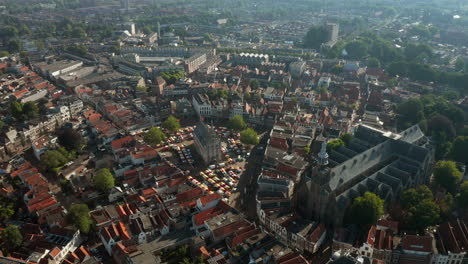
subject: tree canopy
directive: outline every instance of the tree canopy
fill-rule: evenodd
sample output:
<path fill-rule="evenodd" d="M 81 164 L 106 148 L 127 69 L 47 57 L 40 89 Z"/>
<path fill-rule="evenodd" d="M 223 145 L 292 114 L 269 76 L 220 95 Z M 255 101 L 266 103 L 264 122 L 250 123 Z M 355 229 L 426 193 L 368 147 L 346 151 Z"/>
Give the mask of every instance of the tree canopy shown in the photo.
<path fill-rule="evenodd" d="M 464 181 L 460 186 L 460 195 L 459 193 L 458 201 L 462 208 L 467 209 L 468 209 L 468 181 Z"/>
<path fill-rule="evenodd" d="M 328 33 L 325 25 L 319 25 L 315 26 L 312 26 L 308 31 L 305 36 L 303 40 L 303 43 L 304 47 L 317 50 L 320 49 L 321 45 L 326 42 L 328 37 Z"/>
<path fill-rule="evenodd" d="M 171 116 L 165 120 L 162 124 L 162 127 L 172 133 L 173 133 L 177 132 L 180 128 L 180 124 L 178 120 L 173 116 Z"/>
<path fill-rule="evenodd" d="M 452 145 L 451 151 L 451 155 L 455 161 L 461 162 L 467 164 L 468 162 L 468 152 L 467 154 L 468 146 L 468 136 L 460 136 L 455 139 L 455 140 Z"/>
<path fill-rule="evenodd" d="M 185 77 L 185 73 L 183 71 L 179 70 L 176 70 L 172 71 L 162 72 L 161 77 L 165 80 L 168 85 L 174 84 L 179 80 Z"/>
<path fill-rule="evenodd" d="M 12 115 L 18 120 L 23 121 L 33 119 L 38 117 L 39 115 L 39 109 L 37 105 L 33 102 L 27 102 L 23 104 L 23 103 L 17 101 L 13 101 L 10 103 L 10 107 Z"/>
<path fill-rule="evenodd" d="M 0 239 L 2 246 L 2 250 L 7 250 L 5 251 L 9 252 L 21 246 L 23 239 L 22 235 L 18 226 L 14 225 L 9 225 L 1 231 L 0 232 Z"/>
<path fill-rule="evenodd" d="M 166 135 L 163 132 L 159 127 L 153 127 L 148 130 L 148 131 L 144 136 L 144 142 L 150 145 L 155 145 L 159 144 L 166 139 Z"/>
<path fill-rule="evenodd" d="M 250 88 L 253 90 L 257 90 L 260 86 L 260 82 L 258 80 L 254 79 L 255 80 L 251 80 L 249 84 Z"/>
<path fill-rule="evenodd" d="M 366 192 L 363 196 L 357 197 L 353 202 L 350 209 L 351 222 L 358 225 L 368 226 L 376 223 L 379 218 L 383 215 L 384 211 L 384 201 L 380 197 L 375 194 L 371 192 Z"/>
<path fill-rule="evenodd" d="M 433 195 L 431 191 L 427 186 L 423 185 L 415 189 L 414 188 L 408 189 L 402 192 L 400 203 L 402 208 L 404 211 L 402 220 L 405 226 L 410 229 L 422 230 L 430 226 L 437 224 L 440 218 L 440 209 L 438 205 L 433 201 Z"/>
<path fill-rule="evenodd" d="M 440 185 L 449 191 L 454 192 L 462 178 L 462 174 L 461 173 L 456 166 L 455 162 L 451 161 L 438 161 L 435 165 L 434 169 L 434 173 L 435 181 Z"/>
<path fill-rule="evenodd" d="M 257 145 L 259 142 L 259 137 L 255 130 L 254 130 L 251 128 L 247 128 L 240 132 L 240 139 L 242 143 L 250 145 Z"/>
<path fill-rule="evenodd" d="M 77 151 L 81 150 L 83 139 L 82 135 L 74 129 L 72 128 L 66 128 L 63 133 L 59 135 L 58 139 L 59 139 L 60 144 L 70 151 Z"/>
<path fill-rule="evenodd" d="M 341 139 L 334 139 L 327 143 L 327 151 L 334 150 L 340 147 L 341 146 L 345 146 L 345 142 Z"/>
<path fill-rule="evenodd" d="M 241 115 L 235 115 L 229 120 L 228 127 L 231 129 L 238 131 L 240 131 L 246 128 L 247 126 L 247 125 Z"/>
<path fill-rule="evenodd" d="M 77 228 L 79 228 L 81 232 L 85 233 L 89 232 L 91 227 L 92 221 L 89 215 L 89 211 L 90 211 L 87 205 L 85 204 L 74 204 L 69 208 L 67 217 L 70 222 L 74 224 Z"/>
<path fill-rule="evenodd" d="M 94 181 L 95 187 L 99 190 L 103 192 L 107 192 L 115 186 L 115 179 L 110 170 L 106 168 L 103 168 L 98 171 L 94 177 Z"/>
<path fill-rule="evenodd" d="M 53 170 L 62 166 L 75 158 L 75 154 L 72 152 L 68 152 L 65 148 L 61 147 L 55 150 L 49 150 L 44 153 L 41 157 L 41 164 L 45 169 L 49 170 Z"/>

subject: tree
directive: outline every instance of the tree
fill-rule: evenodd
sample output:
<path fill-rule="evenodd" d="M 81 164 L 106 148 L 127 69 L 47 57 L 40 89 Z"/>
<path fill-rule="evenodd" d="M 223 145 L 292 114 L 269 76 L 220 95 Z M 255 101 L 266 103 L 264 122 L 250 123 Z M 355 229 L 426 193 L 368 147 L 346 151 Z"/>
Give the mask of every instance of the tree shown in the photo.
<path fill-rule="evenodd" d="M 411 188 L 406 190 L 402 192 L 400 202 L 401 206 L 405 209 L 409 209 L 418 205 L 421 201 L 426 200 L 433 200 L 433 195 L 431 191 L 426 185 L 423 185 L 416 188 Z"/>
<path fill-rule="evenodd" d="M 10 55 L 8 51 L 7 51 L 0 51 L 0 58 L 5 57 L 11 56 Z"/>
<path fill-rule="evenodd" d="M 364 58 L 367 54 L 368 47 L 366 43 L 365 42 L 360 40 L 355 40 L 357 41 L 353 41 L 346 44 L 345 48 L 348 54 L 349 58 L 357 60 L 360 60 Z"/>
<path fill-rule="evenodd" d="M 180 128 L 180 124 L 178 120 L 173 116 L 171 116 L 163 122 L 162 127 L 171 132 L 172 133 L 173 133 L 177 132 Z"/>
<path fill-rule="evenodd" d="M 467 209 L 468 209 L 468 181 L 464 181 L 460 186 L 460 193 L 458 197 L 458 203 L 460 204 L 462 208 Z"/>
<path fill-rule="evenodd" d="M 86 55 L 88 51 L 86 47 L 82 45 L 72 45 L 67 47 L 66 46 L 65 51 L 66 51 L 73 54 L 80 56 L 84 56 Z"/>
<path fill-rule="evenodd" d="M 141 92 L 145 92 L 146 94 L 147 90 L 147 87 L 143 86 L 137 86 L 136 89 L 136 91 Z"/>
<path fill-rule="evenodd" d="M 23 118 L 23 104 L 17 101 L 14 101 L 10 103 L 10 107 L 12 115 L 17 119 L 20 120 Z"/>
<path fill-rule="evenodd" d="M 13 26 L 5 26 L 7 27 L 2 27 L 2 29 L 0 29 L 0 38 L 7 39 L 16 38 L 14 37 L 18 36 L 19 32 L 17 28 Z"/>
<path fill-rule="evenodd" d="M 26 117 L 28 120 L 36 118 L 39 116 L 39 109 L 37 105 L 33 102 L 26 102 L 23 106 L 23 113 Z"/>
<path fill-rule="evenodd" d="M 352 140 L 353 136 L 353 135 L 349 133 L 346 133 L 342 135 L 341 134 L 340 139 L 345 143 L 343 144 L 348 145 L 351 140 Z"/>
<path fill-rule="evenodd" d="M 84 29 L 81 27 L 77 27 L 79 26 L 75 27 L 74 27 L 70 33 L 70 37 L 82 39 L 86 37 L 86 33 Z"/>
<path fill-rule="evenodd" d="M 340 147 L 340 146 L 344 146 L 345 144 L 345 142 L 341 139 L 334 139 L 327 143 L 327 151 L 334 150 Z"/>
<path fill-rule="evenodd" d="M 438 205 L 433 201 L 433 195 L 431 191 L 427 186 L 423 185 L 415 189 L 413 188 L 403 191 L 401 197 L 400 202 L 401 206 L 404 211 L 404 215 L 402 221 L 406 224 L 408 228 L 422 230 L 429 226 L 436 224 L 440 217 L 440 209 Z"/>
<path fill-rule="evenodd" d="M 166 139 L 166 135 L 163 132 L 159 127 L 153 127 L 148 130 L 148 131 L 144 136 L 144 140 L 147 144 L 151 145 L 155 145 L 159 144 L 164 140 Z"/>
<path fill-rule="evenodd" d="M 316 49 L 316 50 L 320 49 L 321 45 L 327 41 L 328 39 L 328 33 L 326 28 L 324 24 L 319 26 L 312 26 L 308 31 L 305 36 L 303 40 L 303 44 L 305 48 Z"/>
<path fill-rule="evenodd" d="M 434 175 L 436 183 L 437 183 L 451 192 L 454 192 L 457 186 L 462 179 L 462 175 L 456 166 L 455 162 L 451 161 L 439 161 L 435 164 L 434 171 Z"/>
<path fill-rule="evenodd" d="M 21 41 L 17 39 L 14 39 L 9 41 L 7 47 L 8 47 L 8 51 L 9 53 L 13 53 L 20 52 L 22 50 L 22 46 Z"/>
<path fill-rule="evenodd" d="M 332 72 L 330 73 L 336 74 L 337 74 L 337 75 L 342 73 L 343 71 L 344 65 L 337 64 L 333 66 L 330 71 Z"/>
<path fill-rule="evenodd" d="M 2 248 L 7 249 L 5 250 L 9 252 L 21 246 L 23 239 L 22 235 L 18 226 L 14 225 L 9 225 L 1 231 L 0 232 L 0 239 L 2 243 Z"/>
<path fill-rule="evenodd" d="M 376 68 L 380 68 L 380 62 L 377 58 L 373 57 L 372 57 L 367 60 L 367 66 L 369 67 Z"/>
<path fill-rule="evenodd" d="M 72 151 L 76 151 L 81 150 L 83 139 L 82 135 L 74 129 L 72 128 L 67 128 L 58 138 L 61 145 L 65 147 L 67 150 Z"/>
<path fill-rule="evenodd" d="M 250 88 L 253 90 L 257 90 L 260 86 L 260 82 L 257 80 L 251 80 L 249 84 Z"/>
<path fill-rule="evenodd" d="M 50 170 L 57 168 L 62 166 L 68 162 L 71 154 L 70 153 L 66 153 L 65 154 L 66 150 L 62 148 L 62 150 L 59 149 L 55 150 L 49 150 L 44 153 L 41 157 L 41 164 L 45 169 Z"/>
<path fill-rule="evenodd" d="M 231 129 L 238 131 L 240 131 L 246 128 L 247 126 L 247 125 L 241 115 L 235 115 L 229 120 L 228 127 Z"/>
<path fill-rule="evenodd" d="M 413 125 L 418 123 L 424 119 L 424 109 L 423 105 L 420 100 L 414 99 L 410 99 L 403 102 L 398 105 L 396 111 L 398 115 L 397 120 L 398 124 L 401 129 L 405 129 Z"/>
<path fill-rule="evenodd" d="M 368 226 L 376 223 L 379 218 L 383 215 L 384 211 L 384 201 L 380 197 L 375 194 L 371 192 L 366 192 L 363 196 L 357 197 L 353 202 L 350 209 L 350 214 L 352 223 L 359 225 Z"/>
<path fill-rule="evenodd" d="M 445 116 L 443 115 L 438 114 L 430 118 L 428 124 L 428 131 L 430 135 L 434 134 L 438 132 L 443 132 L 448 138 L 450 140 L 454 138 L 456 134 L 452 121 Z"/>
<path fill-rule="evenodd" d="M 103 168 L 98 171 L 94 177 L 94 181 L 95 187 L 99 190 L 103 192 L 106 192 L 113 188 L 115 184 L 115 179 L 111 172 L 107 168 Z"/>
<path fill-rule="evenodd" d="M 91 227 L 92 221 L 89 215 L 89 211 L 90 211 L 87 205 L 85 204 L 74 204 L 69 208 L 67 217 L 70 222 L 74 224 L 77 228 L 79 228 L 81 232 L 85 233 L 89 232 Z"/>
<path fill-rule="evenodd" d="M 420 202 L 417 206 L 410 208 L 407 216 L 409 225 L 412 229 L 423 230 L 428 227 L 437 224 L 440 218 L 440 208 L 431 200 L 427 199 Z"/>
<path fill-rule="evenodd" d="M 466 67 L 466 64 L 464 59 L 459 57 L 456 61 L 455 64 L 455 69 L 458 71 L 464 71 Z"/>
<path fill-rule="evenodd" d="M 251 128 L 247 128 L 240 132 L 240 139 L 242 143 L 250 145 L 257 145 L 259 142 L 259 138 L 257 133 Z"/>
<path fill-rule="evenodd" d="M 458 136 L 454 141 L 452 145 L 451 151 L 451 155 L 455 161 L 461 162 L 467 164 L 468 162 L 468 157 L 467 153 L 468 147 L 468 136 Z"/>

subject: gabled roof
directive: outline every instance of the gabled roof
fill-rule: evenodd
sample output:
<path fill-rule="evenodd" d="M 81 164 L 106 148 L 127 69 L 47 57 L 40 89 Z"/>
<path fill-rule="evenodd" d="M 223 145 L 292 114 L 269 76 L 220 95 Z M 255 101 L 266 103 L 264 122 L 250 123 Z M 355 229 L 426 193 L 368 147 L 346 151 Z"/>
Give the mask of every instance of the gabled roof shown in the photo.
<path fill-rule="evenodd" d="M 214 201 L 219 200 L 222 198 L 220 194 L 216 193 L 215 193 L 199 198 L 201 204 L 204 205 L 205 205 Z"/>

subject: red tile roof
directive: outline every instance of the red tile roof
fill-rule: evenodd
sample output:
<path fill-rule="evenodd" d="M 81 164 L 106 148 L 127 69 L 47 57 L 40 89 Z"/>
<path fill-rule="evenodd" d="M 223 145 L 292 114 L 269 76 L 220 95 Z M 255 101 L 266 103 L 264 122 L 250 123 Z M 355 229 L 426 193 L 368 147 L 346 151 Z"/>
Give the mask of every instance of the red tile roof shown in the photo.
<path fill-rule="evenodd" d="M 204 205 L 205 205 L 214 201 L 219 200 L 222 198 L 220 194 L 216 193 L 215 193 L 205 196 L 199 198 L 201 204 Z"/>
<path fill-rule="evenodd" d="M 424 252 L 432 252 L 432 242 L 433 238 L 430 236 L 422 236 L 410 235 L 406 235 L 402 240 L 402 247 L 404 250 L 408 250 Z"/>
<path fill-rule="evenodd" d="M 176 196 L 176 200 L 178 203 L 182 203 L 188 201 L 192 201 L 198 198 L 202 195 L 203 195 L 203 191 L 201 188 L 197 187 L 182 193 L 178 193 Z"/>
<path fill-rule="evenodd" d="M 198 226 L 202 225 L 208 220 L 220 214 L 225 213 L 231 209 L 232 209 L 229 205 L 222 201 L 221 201 L 214 207 L 194 215 L 193 218 L 195 225 Z"/>
<path fill-rule="evenodd" d="M 135 141 L 134 137 L 128 136 L 126 137 L 125 137 L 115 140 L 111 142 L 111 146 L 114 151 L 116 151 L 125 147 L 128 147 L 131 143 Z"/>

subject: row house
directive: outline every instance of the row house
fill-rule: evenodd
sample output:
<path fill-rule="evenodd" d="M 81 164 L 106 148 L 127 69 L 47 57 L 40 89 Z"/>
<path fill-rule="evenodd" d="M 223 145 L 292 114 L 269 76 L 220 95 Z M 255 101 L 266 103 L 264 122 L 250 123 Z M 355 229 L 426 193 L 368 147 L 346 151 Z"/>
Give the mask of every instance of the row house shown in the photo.
<path fill-rule="evenodd" d="M 273 233 L 277 239 L 283 242 L 292 248 L 302 253 L 306 253 L 313 254 L 318 250 L 325 240 L 327 231 L 324 224 L 322 223 L 311 222 L 300 218 L 295 214 L 287 213 L 289 214 L 268 214 L 264 211 L 262 209 L 259 216 L 260 221 L 264 227 Z"/>

